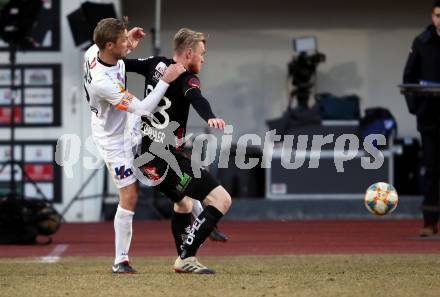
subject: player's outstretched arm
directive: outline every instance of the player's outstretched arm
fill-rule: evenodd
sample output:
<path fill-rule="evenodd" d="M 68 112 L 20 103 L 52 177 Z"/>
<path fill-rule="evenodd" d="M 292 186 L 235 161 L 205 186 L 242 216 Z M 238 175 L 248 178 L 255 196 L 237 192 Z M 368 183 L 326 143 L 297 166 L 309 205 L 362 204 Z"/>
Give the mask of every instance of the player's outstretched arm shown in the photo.
<path fill-rule="evenodd" d="M 226 125 L 223 119 L 217 118 L 212 111 L 211 107 L 208 101 L 202 94 L 200 88 L 200 83 L 197 77 L 194 76 L 189 78 L 185 84 L 183 89 L 185 96 L 189 101 L 199 115 L 208 123 L 209 127 L 215 127 L 213 128 L 223 129 Z"/>
<path fill-rule="evenodd" d="M 150 70 L 156 66 L 155 60 L 152 56 L 148 58 L 142 59 L 123 59 L 124 65 L 125 63 L 125 68 L 126 72 L 134 72 L 144 76 L 145 78 L 148 74 Z"/>
<path fill-rule="evenodd" d="M 168 84 L 176 80 L 180 75 L 186 71 L 185 67 L 181 64 L 172 64 L 168 66 L 164 74 L 161 79 L 162 80 L 168 83 Z"/>
<path fill-rule="evenodd" d="M 130 112 L 140 116 L 148 115 L 150 113 L 155 109 L 160 101 L 164 95 L 169 86 L 169 84 L 161 80 L 160 80 L 154 89 L 142 101 L 137 98 L 132 94 L 127 91 L 121 101 L 116 105 L 115 104 L 116 108 Z"/>
<path fill-rule="evenodd" d="M 168 88 L 170 83 L 173 81 L 185 71 L 185 68 L 180 64 L 173 64 L 168 67 L 164 75 L 158 83 L 151 93 L 150 93 L 141 101 L 132 94 L 126 91 L 124 96 L 120 102 L 115 106 L 119 109 L 124 110 L 142 116 L 147 115 L 153 112 L 156 107 L 165 94 Z"/>

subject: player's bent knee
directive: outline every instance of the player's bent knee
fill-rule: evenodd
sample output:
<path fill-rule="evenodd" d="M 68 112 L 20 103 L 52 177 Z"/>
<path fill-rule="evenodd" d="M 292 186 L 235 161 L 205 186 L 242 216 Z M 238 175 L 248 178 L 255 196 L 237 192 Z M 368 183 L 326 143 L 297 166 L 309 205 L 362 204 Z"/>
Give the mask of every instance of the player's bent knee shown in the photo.
<path fill-rule="evenodd" d="M 225 211 L 228 211 L 232 203 L 232 201 L 231 197 L 227 191 L 225 190 L 220 197 L 220 199 L 219 199 L 223 207 L 224 210 L 225 208 Z"/>
<path fill-rule="evenodd" d="M 174 204 L 174 211 L 180 213 L 190 213 L 192 210 L 193 204 L 192 199 L 186 196 L 182 199 L 182 200 Z"/>
<path fill-rule="evenodd" d="M 132 211 L 134 211 L 137 203 L 137 195 L 123 195 L 125 196 L 121 196 L 120 199 L 119 203 L 122 208 Z"/>
<path fill-rule="evenodd" d="M 210 192 L 206 198 L 205 197 L 204 203 L 207 205 L 211 205 L 215 207 L 224 214 L 228 211 L 232 203 L 232 200 L 230 195 L 229 194 L 223 187 L 219 186 Z"/>
<path fill-rule="evenodd" d="M 232 204 L 232 199 L 230 195 L 226 191 L 226 195 L 225 193 L 223 201 L 224 207 L 226 209 L 226 213 L 229 210 Z"/>
<path fill-rule="evenodd" d="M 122 208 L 132 211 L 134 211 L 137 203 L 138 196 L 138 192 L 136 184 L 132 184 L 128 186 L 120 189 L 119 191 L 119 195 L 120 199 L 119 204 Z"/>

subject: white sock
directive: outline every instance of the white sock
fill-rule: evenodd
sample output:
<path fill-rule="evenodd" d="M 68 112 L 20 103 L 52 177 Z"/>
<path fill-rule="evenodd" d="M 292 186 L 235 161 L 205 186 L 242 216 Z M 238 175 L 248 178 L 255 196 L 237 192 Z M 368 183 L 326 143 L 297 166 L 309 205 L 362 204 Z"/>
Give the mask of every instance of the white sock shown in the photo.
<path fill-rule="evenodd" d="M 118 205 L 114 220 L 115 240 L 115 248 L 116 254 L 114 263 L 116 264 L 120 263 L 124 261 L 128 261 L 128 254 L 130 246 L 132 235 L 132 223 L 134 212 L 124 209 Z"/>
<path fill-rule="evenodd" d="M 197 218 L 204 209 L 201 202 L 198 200 L 193 199 L 193 203 L 192 214 L 194 218 Z"/>

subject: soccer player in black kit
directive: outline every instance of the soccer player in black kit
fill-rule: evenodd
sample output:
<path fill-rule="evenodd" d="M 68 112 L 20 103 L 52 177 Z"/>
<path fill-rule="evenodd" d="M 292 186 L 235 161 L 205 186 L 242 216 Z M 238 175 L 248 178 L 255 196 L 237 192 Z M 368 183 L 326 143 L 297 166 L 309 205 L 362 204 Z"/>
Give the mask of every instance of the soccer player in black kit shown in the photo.
<path fill-rule="evenodd" d="M 222 119 L 216 118 L 212 111 L 209 103 L 203 96 L 200 89 L 200 81 L 196 75 L 200 72 L 204 62 L 205 46 L 205 38 L 203 33 L 184 28 L 177 32 L 174 38 L 174 52 L 173 59 L 161 57 L 151 57 L 147 59 L 131 60 L 125 60 L 126 71 L 138 73 L 146 77 L 146 92 L 153 89 L 168 66 L 174 63 L 180 63 L 188 70 L 171 84 L 152 116 L 143 117 L 141 126 L 142 140 L 142 153 L 150 152 L 157 157 L 142 166 L 141 170 L 150 181 L 162 181 L 156 185 L 157 189 L 174 202 L 174 208 L 171 223 L 178 256 L 174 264 L 174 270 L 178 272 L 208 274 L 215 273 L 213 270 L 201 264 L 195 256 L 198 249 L 231 206 L 231 197 L 223 187 L 206 171 L 202 168 L 200 179 L 194 176 L 190 160 L 183 153 L 183 147 L 190 104 L 210 127 L 221 129 L 225 128 L 225 123 Z M 180 175 L 173 170 L 172 162 L 159 157 L 155 150 L 150 148 L 161 143 L 174 157 L 181 171 Z M 206 207 L 191 225 L 192 198 L 201 201 Z M 166 145 L 172 142 L 166 140 L 169 124 L 177 121 L 177 129 L 172 128 L 175 145 Z"/>

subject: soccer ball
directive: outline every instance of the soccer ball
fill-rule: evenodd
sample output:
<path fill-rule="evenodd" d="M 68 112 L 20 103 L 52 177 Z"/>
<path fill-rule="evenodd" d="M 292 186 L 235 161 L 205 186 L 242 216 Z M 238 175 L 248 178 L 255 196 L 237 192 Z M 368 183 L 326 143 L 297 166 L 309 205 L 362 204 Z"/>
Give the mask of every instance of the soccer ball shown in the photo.
<path fill-rule="evenodd" d="M 394 211 L 397 206 L 398 202 L 398 195 L 396 189 L 391 185 L 383 182 L 379 182 L 370 186 L 367 190 L 365 195 L 364 202 L 365 206 L 370 213 L 377 215 L 385 215 Z"/>

